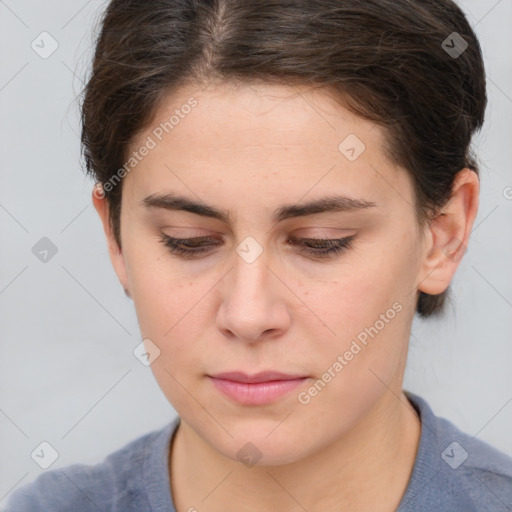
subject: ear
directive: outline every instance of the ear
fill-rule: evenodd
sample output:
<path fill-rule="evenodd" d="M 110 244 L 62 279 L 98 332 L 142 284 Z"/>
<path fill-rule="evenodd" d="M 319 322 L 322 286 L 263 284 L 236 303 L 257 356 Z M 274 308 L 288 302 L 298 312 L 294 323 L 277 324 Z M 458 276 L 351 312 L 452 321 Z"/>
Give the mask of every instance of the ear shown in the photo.
<path fill-rule="evenodd" d="M 121 249 L 118 245 L 113 234 L 109 219 L 109 206 L 102 187 L 101 183 L 97 183 L 92 192 L 92 201 L 95 208 L 100 217 L 106 237 L 110 258 L 116 274 L 127 296 L 131 297 L 129 289 L 129 285 L 127 277 L 126 266 L 123 254 Z"/>
<path fill-rule="evenodd" d="M 466 168 L 457 173 L 454 182 L 451 197 L 447 204 L 443 209 L 441 215 L 432 221 L 429 227 L 425 257 L 422 265 L 421 280 L 418 286 L 419 291 L 433 295 L 440 294 L 447 289 L 466 250 L 473 224 L 477 214 L 479 201 L 479 182 L 478 175 L 470 169 Z"/>

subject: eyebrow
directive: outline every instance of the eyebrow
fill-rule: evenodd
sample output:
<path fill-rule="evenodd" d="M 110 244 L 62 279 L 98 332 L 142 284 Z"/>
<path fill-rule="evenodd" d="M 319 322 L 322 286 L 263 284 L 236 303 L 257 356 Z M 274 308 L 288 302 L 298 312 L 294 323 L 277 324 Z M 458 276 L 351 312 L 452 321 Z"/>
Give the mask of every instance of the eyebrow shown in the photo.
<path fill-rule="evenodd" d="M 328 196 L 323 198 L 318 199 L 302 204 L 296 204 L 282 205 L 276 209 L 272 219 L 274 223 L 278 223 L 287 219 L 301 217 L 328 212 L 349 212 L 371 208 L 377 206 L 375 202 L 341 196 Z M 169 193 L 163 194 L 157 194 L 155 193 L 148 196 L 140 202 L 147 208 L 158 208 L 168 210 L 184 211 L 207 217 L 213 218 L 229 224 L 231 220 L 229 211 L 218 209 L 201 201 L 195 201 L 185 197 Z"/>

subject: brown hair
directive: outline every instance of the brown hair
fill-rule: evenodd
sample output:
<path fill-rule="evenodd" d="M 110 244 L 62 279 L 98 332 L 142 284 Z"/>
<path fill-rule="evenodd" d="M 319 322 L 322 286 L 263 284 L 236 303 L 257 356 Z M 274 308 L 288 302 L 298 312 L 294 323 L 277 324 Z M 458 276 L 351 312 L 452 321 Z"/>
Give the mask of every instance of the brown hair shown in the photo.
<path fill-rule="evenodd" d="M 125 164 L 129 146 L 135 135 L 147 127 L 162 100 L 183 85 L 217 79 L 240 83 L 258 80 L 270 82 L 314 84 L 325 87 L 351 111 L 386 128 L 388 154 L 393 162 L 406 168 L 413 178 L 418 224 L 423 226 L 437 216 L 450 197 L 455 174 L 466 166 L 478 174 L 478 167 L 470 147 L 472 136 L 482 126 L 487 102 L 484 64 L 479 43 L 463 12 L 452 0 L 168 0 L 112 0 L 104 13 L 96 46 L 91 75 L 85 88 L 82 103 L 82 144 L 87 173 L 104 184 Z M 109 205 L 110 221 L 117 244 L 121 248 L 120 232 L 121 184 L 104 193 Z M 431 295 L 420 292 L 416 310 L 420 316 L 427 317 L 442 312 L 449 288 L 443 294 Z"/>

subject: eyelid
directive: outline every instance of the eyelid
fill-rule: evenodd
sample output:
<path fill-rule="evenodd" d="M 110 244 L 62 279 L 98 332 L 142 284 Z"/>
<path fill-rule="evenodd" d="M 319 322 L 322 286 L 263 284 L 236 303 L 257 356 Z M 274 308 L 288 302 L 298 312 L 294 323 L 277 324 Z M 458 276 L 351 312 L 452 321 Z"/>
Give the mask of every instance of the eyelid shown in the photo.
<path fill-rule="evenodd" d="M 322 259 L 327 261 L 338 258 L 351 248 L 356 236 L 355 234 L 351 236 L 340 238 L 300 238 L 288 237 L 287 244 L 298 247 L 297 252 L 310 255 L 313 259 Z M 170 237 L 162 232 L 160 241 L 168 248 L 171 253 L 184 259 L 197 259 L 194 257 L 203 255 L 208 256 L 209 248 L 219 245 L 219 243 L 201 244 L 203 242 L 216 241 L 216 239 L 210 236 L 181 238 Z M 318 243 L 321 247 L 314 247 L 314 243 Z M 188 245 L 186 244 L 197 243 L 198 245 Z"/>
<path fill-rule="evenodd" d="M 293 231 L 291 236 L 295 236 L 303 238 L 325 238 L 323 239 L 332 238 L 341 238 L 348 237 L 352 235 L 357 233 L 357 229 L 353 228 L 342 228 L 344 229 L 336 228 L 314 227 L 301 227 L 294 231 Z"/>

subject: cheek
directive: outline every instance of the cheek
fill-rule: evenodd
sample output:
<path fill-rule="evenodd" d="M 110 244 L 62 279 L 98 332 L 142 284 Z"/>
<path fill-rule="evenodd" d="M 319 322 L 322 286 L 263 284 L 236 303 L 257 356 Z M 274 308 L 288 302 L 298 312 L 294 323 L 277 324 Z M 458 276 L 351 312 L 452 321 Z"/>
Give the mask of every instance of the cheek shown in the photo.
<path fill-rule="evenodd" d="M 133 296 L 132 296 L 137 313 L 141 333 L 145 336 L 160 340 L 163 344 L 178 337 L 184 341 L 194 335 L 190 327 L 195 324 L 201 312 L 201 306 L 198 302 L 201 295 L 197 291 L 197 284 L 184 280 L 169 279 L 168 275 L 156 273 L 146 274 L 142 273 L 136 276 Z"/>
<path fill-rule="evenodd" d="M 330 327 L 332 332 L 326 331 L 331 337 L 335 336 L 341 340 L 348 340 L 355 336 L 363 329 L 372 324 L 379 318 L 379 314 L 384 313 L 398 300 L 401 304 L 404 299 L 404 290 L 409 291 L 408 287 L 400 282 L 404 276 L 396 259 L 392 264 L 385 265 L 386 258 L 381 257 L 366 261 L 362 261 L 350 266 L 341 266 L 334 279 L 329 282 L 319 283 L 313 280 L 304 283 L 304 301 L 315 314 Z M 315 320 L 315 326 L 319 320 Z"/>
<path fill-rule="evenodd" d="M 321 343 L 315 344 L 314 351 L 317 363 L 314 367 L 322 373 L 334 364 L 338 356 L 346 355 L 342 377 L 337 380 L 340 389 L 345 388 L 343 380 L 362 383 L 377 380 L 370 370 L 387 382 L 396 369 L 408 341 L 408 332 L 412 319 L 415 295 L 412 291 L 414 284 L 412 268 L 397 250 L 392 252 L 380 251 L 356 268 L 345 270 L 332 282 L 310 290 L 308 297 L 310 309 L 331 329 L 322 329 Z M 310 331 L 311 340 L 316 339 Z M 313 323 L 319 324 L 316 318 Z M 337 388 L 336 383 L 332 388 Z"/>
<path fill-rule="evenodd" d="M 173 261 L 163 253 L 159 243 L 154 240 L 149 240 L 137 246 L 127 246 L 125 258 L 131 293 L 136 310 L 141 333 L 145 337 L 163 339 L 170 336 L 179 325 L 180 318 L 185 317 L 181 323 L 189 318 L 184 313 L 192 308 L 192 303 L 195 296 L 194 284 L 189 275 L 185 277 L 178 275 L 173 270 Z M 144 247 L 155 247 L 145 252 Z"/>

